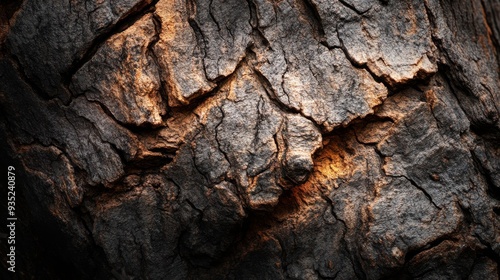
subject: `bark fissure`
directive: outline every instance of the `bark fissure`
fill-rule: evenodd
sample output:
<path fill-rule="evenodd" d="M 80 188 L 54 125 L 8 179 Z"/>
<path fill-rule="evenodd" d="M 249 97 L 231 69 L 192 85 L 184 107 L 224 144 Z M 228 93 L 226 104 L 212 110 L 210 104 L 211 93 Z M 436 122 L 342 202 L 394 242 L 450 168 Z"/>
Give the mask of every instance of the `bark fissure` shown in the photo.
<path fill-rule="evenodd" d="M 152 0 L 149 4 L 146 0 L 139 3 L 133 8 L 131 10 L 129 14 L 125 15 L 114 25 L 110 27 L 107 31 L 96 37 L 94 39 L 89 45 L 83 54 L 79 56 L 79 58 L 72 62 L 72 63 L 65 72 L 63 79 L 63 82 L 66 87 L 69 87 L 71 80 L 77 71 L 86 63 L 91 60 L 94 55 L 101 46 L 112 36 L 126 29 L 131 26 L 145 15 L 149 13 L 154 12 L 154 8 L 156 4 L 159 0 Z"/>

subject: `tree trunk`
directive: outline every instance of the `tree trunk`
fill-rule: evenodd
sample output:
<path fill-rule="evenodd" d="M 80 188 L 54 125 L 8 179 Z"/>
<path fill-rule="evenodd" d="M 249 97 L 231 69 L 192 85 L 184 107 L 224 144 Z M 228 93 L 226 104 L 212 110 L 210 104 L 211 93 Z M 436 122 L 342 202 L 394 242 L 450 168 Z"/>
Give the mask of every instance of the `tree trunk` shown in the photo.
<path fill-rule="evenodd" d="M 0 2 L 0 139 L 3 175 L 12 165 L 15 179 L 2 179 L 2 219 L 15 217 L 15 272 L 9 272 L 10 228 L 1 228 L 2 279 L 500 279 L 500 0 L 405 0 L 395 1 L 341 0 L 161 0 L 79 1 L 9 0 Z M 7 212 L 8 183 L 15 181 L 15 211 Z"/>

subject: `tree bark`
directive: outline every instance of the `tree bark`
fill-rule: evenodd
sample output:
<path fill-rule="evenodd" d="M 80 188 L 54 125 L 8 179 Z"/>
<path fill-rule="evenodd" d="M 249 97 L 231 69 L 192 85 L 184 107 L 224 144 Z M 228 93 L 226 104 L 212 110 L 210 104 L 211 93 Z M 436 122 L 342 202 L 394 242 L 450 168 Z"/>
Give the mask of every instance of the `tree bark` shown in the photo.
<path fill-rule="evenodd" d="M 1 242 L 3 279 L 500 279 L 500 0 L 403 0 L 399 1 L 335 0 L 163 0 L 77 1 L 9 0 L 0 2 L 0 135 L 2 174 L 12 165 L 16 173 L 16 273 L 7 271 L 9 244 Z M 2 179 L 2 213 L 7 207 L 7 179 Z M 4 241 L 9 234 L 4 226 L 1 230 Z"/>

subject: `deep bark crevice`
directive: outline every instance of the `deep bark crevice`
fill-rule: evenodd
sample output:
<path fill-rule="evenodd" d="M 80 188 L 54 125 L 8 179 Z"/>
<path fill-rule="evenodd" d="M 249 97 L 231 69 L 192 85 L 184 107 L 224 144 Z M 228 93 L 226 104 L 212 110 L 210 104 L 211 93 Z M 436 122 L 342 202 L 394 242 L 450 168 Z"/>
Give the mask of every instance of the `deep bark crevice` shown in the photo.
<path fill-rule="evenodd" d="M 62 73 L 63 77 L 63 83 L 67 89 L 73 77 L 78 70 L 89 61 L 90 61 L 99 48 L 111 37 L 125 30 L 147 14 L 154 12 L 156 3 L 160 0 L 152 0 L 150 4 L 146 0 L 141 2 L 131 9 L 129 13 L 123 16 L 113 26 L 107 27 L 105 31 L 99 35 L 95 37 L 83 53 L 78 55 L 78 58 L 74 60 L 70 66 Z"/>

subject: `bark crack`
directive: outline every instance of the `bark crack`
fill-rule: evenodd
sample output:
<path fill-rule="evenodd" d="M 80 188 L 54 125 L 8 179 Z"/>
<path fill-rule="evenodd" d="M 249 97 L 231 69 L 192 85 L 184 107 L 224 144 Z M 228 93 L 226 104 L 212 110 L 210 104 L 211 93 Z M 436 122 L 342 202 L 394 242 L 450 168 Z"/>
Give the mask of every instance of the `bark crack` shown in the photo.
<path fill-rule="evenodd" d="M 339 0 L 340 3 L 346 7 L 353 11 L 357 14 L 361 16 L 362 16 L 371 9 L 371 7 L 365 11 L 360 11 L 354 6 L 350 4 L 344 0 Z"/>
<path fill-rule="evenodd" d="M 400 177 L 404 178 L 408 181 L 415 187 L 423 193 L 432 204 L 433 205 L 439 210 L 442 210 L 442 208 L 436 204 L 432 198 L 432 196 L 422 187 L 418 185 L 415 181 L 404 175 L 399 175 L 401 176 L 390 176 L 393 177 Z"/>
<path fill-rule="evenodd" d="M 338 48 L 343 52 L 346 58 L 351 64 L 355 68 L 364 70 L 368 72 L 375 82 L 382 83 L 387 89 L 390 96 L 391 90 L 395 87 L 393 86 L 392 86 L 383 79 L 375 74 L 368 66 L 367 63 L 360 63 L 355 60 L 349 53 L 338 31 L 337 32 L 337 37 L 340 43 L 339 47 L 333 46 L 335 47 L 331 47 L 326 44 L 326 43 L 322 45 L 326 46 L 329 50 L 333 49 Z M 337 24 L 337 30 L 339 30 L 339 26 Z"/>
<path fill-rule="evenodd" d="M 171 112 L 171 108 L 169 108 L 169 101 L 168 94 L 166 88 L 166 82 L 167 84 L 166 78 L 168 75 L 167 70 L 160 66 L 159 59 L 154 49 L 154 48 L 160 39 L 160 35 L 162 30 L 162 22 L 160 18 L 157 13 L 153 12 L 152 17 L 155 28 L 155 35 L 152 41 L 147 45 L 148 52 L 154 63 L 159 72 L 160 88 L 160 95 L 166 107 L 166 117 L 168 118 Z M 163 120 L 165 121 L 165 117 Z"/>
<path fill-rule="evenodd" d="M 71 92 L 69 85 L 73 77 L 83 65 L 92 59 L 95 54 L 108 39 L 114 35 L 123 31 L 139 20 L 148 13 L 154 12 L 156 3 L 160 0 L 154 0 L 149 3 L 145 0 L 143 0 L 131 9 L 130 12 L 121 17 L 115 24 L 109 27 L 101 34 L 95 37 L 89 44 L 89 45 L 83 53 L 78 56 L 62 75 L 63 80 L 62 82 L 66 89 Z"/>

